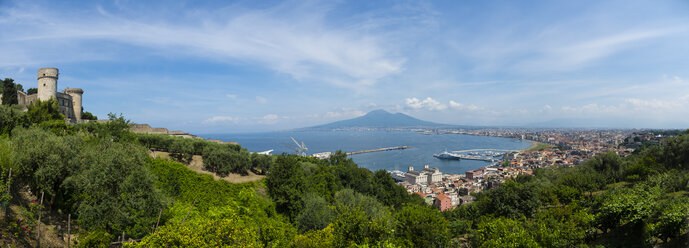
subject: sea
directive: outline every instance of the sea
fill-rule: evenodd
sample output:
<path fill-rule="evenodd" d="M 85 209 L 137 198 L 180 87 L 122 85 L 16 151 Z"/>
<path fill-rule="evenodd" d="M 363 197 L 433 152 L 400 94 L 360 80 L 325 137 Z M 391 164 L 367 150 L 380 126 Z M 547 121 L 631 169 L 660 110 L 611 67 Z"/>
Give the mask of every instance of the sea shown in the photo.
<path fill-rule="evenodd" d="M 527 148 L 533 143 L 527 141 L 507 138 L 458 134 L 426 134 L 408 131 L 366 131 L 349 130 L 345 131 L 296 131 L 230 134 L 213 134 L 199 135 L 204 138 L 236 142 L 251 152 L 274 150 L 272 154 L 291 153 L 296 153 L 297 145 L 293 142 L 291 137 L 308 147 L 308 154 L 324 152 L 334 152 L 338 150 L 349 152 L 388 147 L 411 146 L 407 149 L 386 151 L 349 155 L 359 166 L 374 171 L 382 169 L 390 171 L 397 170 L 406 172 L 410 165 L 419 170 L 426 164 L 439 168 L 442 173 L 451 174 L 462 174 L 466 171 L 488 166 L 492 162 L 472 160 L 447 160 L 437 159 L 432 155 L 446 151 L 452 151 L 474 149 L 488 149 L 519 150 Z"/>

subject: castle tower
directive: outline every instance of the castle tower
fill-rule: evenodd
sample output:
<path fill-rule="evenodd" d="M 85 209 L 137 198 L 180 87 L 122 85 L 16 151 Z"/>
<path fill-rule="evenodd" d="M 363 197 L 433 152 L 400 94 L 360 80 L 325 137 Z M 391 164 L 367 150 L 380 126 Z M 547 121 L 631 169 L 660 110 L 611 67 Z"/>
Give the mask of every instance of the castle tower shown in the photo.
<path fill-rule="evenodd" d="M 42 101 L 50 100 L 48 99 L 52 98 L 56 98 L 57 92 L 57 82 L 59 73 L 57 68 L 42 68 L 38 70 L 38 99 Z"/>
<path fill-rule="evenodd" d="M 68 88 L 64 90 L 64 94 L 65 93 L 71 96 L 72 100 L 72 104 L 76 121 L 77 122 L 81 121 L 82 103 L 82 96 L 84 92 L 82 89 L 78 88 Z"/>

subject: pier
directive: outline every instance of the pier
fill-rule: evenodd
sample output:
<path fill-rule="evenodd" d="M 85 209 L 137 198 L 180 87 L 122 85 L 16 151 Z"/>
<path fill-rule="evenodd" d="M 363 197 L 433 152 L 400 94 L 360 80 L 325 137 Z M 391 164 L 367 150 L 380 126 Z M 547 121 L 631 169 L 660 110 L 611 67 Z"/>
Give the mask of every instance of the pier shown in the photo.
<path fill-rule="evenodd" d="M 374 149 L 364 150 L 361 151 L 347 152 L 347 155 L 351 155 L 367 153 L 376 152 L 386 151 L 395 150 L 401 150 L 406 149 L 411 147 L 409 146 L 400 146 L 396 147 L 390 147 Z"/>

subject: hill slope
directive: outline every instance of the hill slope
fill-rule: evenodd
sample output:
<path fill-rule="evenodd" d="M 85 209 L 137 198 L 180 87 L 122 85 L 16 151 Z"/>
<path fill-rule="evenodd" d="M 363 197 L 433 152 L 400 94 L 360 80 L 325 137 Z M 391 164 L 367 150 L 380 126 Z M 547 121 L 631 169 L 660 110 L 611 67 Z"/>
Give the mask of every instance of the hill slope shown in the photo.
<path fill-rule="evenodd" d="M 441 124 L 420 120 L 410 116 L 400 113 L 393 114 L 383 110 L 374 110 L 363 116 L 351 119 L 339 121 L 322 125 L 304 128 L 300 130 L 321 130 L 355 128 L 398 128 L 421 127 L 448 127 L 453 125 Z"/>

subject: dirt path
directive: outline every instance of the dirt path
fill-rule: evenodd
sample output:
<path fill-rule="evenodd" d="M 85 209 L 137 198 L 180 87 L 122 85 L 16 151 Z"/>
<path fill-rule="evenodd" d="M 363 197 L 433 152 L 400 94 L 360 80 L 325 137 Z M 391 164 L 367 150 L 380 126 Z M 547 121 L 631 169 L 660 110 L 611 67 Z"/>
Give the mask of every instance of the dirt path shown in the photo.
<path fill-rule="evenodd" d="M 248 171 L 248 176 L 243 176 L 239 174 L 230 173 L 227 177 L 220 177 L 214 173 L 207 171 L 203 169 L 203 160 L 202 156 L 198 155 L 194 155 L 191 162 L 186 166 L 190 169 L 198 173 L 211 175 L 217 180 L 224 180 L 233 183 L 244 183 L 249 182 L 258 181 L 266 177 L 262 175 L 257 175 L 250 171 Z M 170 159 L 169 153 L 157 151 L 158 152 L 148 152 L 152 157 L 157 158 Z"/>

